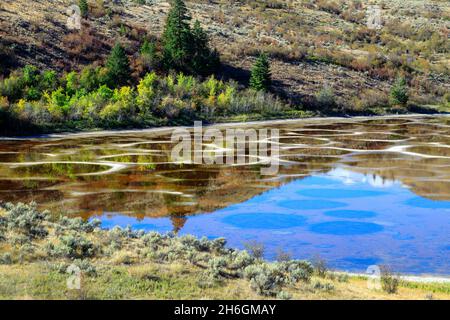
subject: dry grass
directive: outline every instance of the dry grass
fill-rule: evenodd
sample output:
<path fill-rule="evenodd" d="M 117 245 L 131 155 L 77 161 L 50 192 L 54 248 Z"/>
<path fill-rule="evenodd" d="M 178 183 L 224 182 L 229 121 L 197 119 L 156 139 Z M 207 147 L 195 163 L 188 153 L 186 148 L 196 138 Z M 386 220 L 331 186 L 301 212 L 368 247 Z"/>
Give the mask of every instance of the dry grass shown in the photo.
<path fill-rule="evenodd" d="M 102 270 L 97 277 L 82 277 L 82 290 L 67 290 L 66 282 L 69 275 L 58 273 L 49 269 L 44 263 L 31 263 L 31 264 L 8 266 L 0 265 L 0 299 L 138 299 L 266 299 L 256 294 L 251 288 L 248 281 L 243 279 L 226 280 L 222 283 L 206 287 L 202 285 L 202 270 L 182 263 L 164 264 L 151 263 L 98 267 Z M 450 289 L 448 285 L 430 284 L 425 285 L 412 283 L 400 286 L 399 291 L 395 294 L 388 294 L 380 290 L 368 289 L 366 280 L 359 277 L 350 277 L 347 282 L 342 282 L 314 277 L 309 284 L 302 283 L 284 290 L 291 294 L 292 299 L 307 300 L 339 299 L 350 300 L 359 299 L 382 300 L 403 300 L 450 299 Z M 329 283 L 335 288 L 330 291 L 319 289 L 314 289 L 314 282 Z"/>

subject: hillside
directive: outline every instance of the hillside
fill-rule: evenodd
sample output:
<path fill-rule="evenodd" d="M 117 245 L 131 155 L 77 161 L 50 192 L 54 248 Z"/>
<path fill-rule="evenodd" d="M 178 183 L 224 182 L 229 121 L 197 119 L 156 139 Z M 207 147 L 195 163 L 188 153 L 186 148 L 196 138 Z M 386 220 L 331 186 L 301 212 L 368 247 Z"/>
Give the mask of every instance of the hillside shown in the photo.
<path fill-rule="evenodd" d="M 219 50 L 223 64 L 219 76 L 236 79 L 245 85 L 256 54 L 260 51 L 268 52 L 271 59 L 273 83 L 273 90 L 297 104 L 305 103 L 324 87 L 331 87 L 343 103 L 357 109 L 387 98 L 391 84 L 399 73 L 406 74 L 411 91 L 411 101 L 420 104 L 440 104 L 450 89 L 450 63 L 448 34 L 450 26 L 450 6 L 448 1 L 420 1 L 416 0 L 394 1 L 321 0 L 293 1 L 245 1 L 206 0 L 186 2 L 194 19 L 198 19 L 207 31 L 214 47 Z M 2 67 L 8 70 L 28 64 L 33 64 L 43 69 L 70 70 L 92 63 L 100 64 L 117 40 L 124 44 L 130 57 L 136 57 L 143 38 L 160 38 L 169 7 L 168 1 L 111 1 L 89 0 L 89 13 L 80 31 L 69 30 L 66 25 L 68 7 L 73 2 L 64 0 L 47 1 L 3 0 L 0 5 L 0 49 Z M 366 25 L 366 15 L 369 2 L 380 6 L 383 27 L 379 30 L 369 29 Z M 135 64 L 135 73 L 140 72 Z"/>

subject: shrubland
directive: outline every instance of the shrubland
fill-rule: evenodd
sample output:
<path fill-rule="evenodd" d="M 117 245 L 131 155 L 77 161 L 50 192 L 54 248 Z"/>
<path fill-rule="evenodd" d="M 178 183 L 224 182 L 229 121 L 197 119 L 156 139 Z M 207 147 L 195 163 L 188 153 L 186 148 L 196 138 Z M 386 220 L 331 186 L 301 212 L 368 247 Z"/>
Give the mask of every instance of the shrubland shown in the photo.
<path fill-rule="evenodd" d="M 193 299 L 198 298 L 235 299 L 275 298 L 280 299 L 332 299 L 337 298 L 398 299 L 411 298 L 415 299 L 448 298 L 450 293 L 449 284 L 417 283 L 403 281 L 385 268 L 381 279 L 383 290 L 369 290 L 364 278 L 330 271 L 323 260 L 316 258 L 311 262 L 288 258 L 275 262 L 264 261 L 261 246 L 254 243 L 249 246 L 250 251 L 229 248 L 223 238 L 212 239 L 200 238 L 189 235 L 179 236 L 173 233 L 163 234 L 117 227 L 108 230 L 102 229 L 100 221 L 66 217 L 40 211 L 35 203 L 27 204 L 0 203 L 0 299 L 20 298 L 37 299 L 95 299 L 166 298 Z M 67 287 L 68 279 L 75 275 L 80 277 L 80 288 Z"/>
<path fill-rule="evenodd" d="M 135 85 L 118 85 L 121 71 L 111 72 L 105 67 L 88 67 L 79 72 L 72 71 L 61 76 L 52 71 L 40 71 L 31 66 L 27 66 L 0 82 L 0 121 L 10 126 L 3 134 L 26 132 L 30 126 L 42 131 L 50 131 L 60 129 L 117 128 L 154 126 L 164 124 L 187 124 L 197 118 L 211 123 L 222 117 L 231 117 L 244 114 L 248 115 L 255 114 L 265 117 L 285 116 L 295 109 L 270 93 L 248 89 L 240 89 L 235 82 L 224 82 L 212 76 L 202 80 L 194 76 L 181 73 L 170 73 L 164 76 L 150 71 Z M 308 115 L 299 110 L 297 115 Z M 6 119 L 17 119 L 12 123 Z"/>

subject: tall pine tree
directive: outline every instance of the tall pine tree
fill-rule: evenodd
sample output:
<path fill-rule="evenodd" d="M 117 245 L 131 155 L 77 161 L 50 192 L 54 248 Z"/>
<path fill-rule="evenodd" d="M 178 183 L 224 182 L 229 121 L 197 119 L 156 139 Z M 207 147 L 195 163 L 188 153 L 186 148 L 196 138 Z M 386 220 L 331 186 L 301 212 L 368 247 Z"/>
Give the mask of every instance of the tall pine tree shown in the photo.
<path fill-rule="evenodd" d="M 163 47 L 163 56 L 165 64 L 169 68 L 181 70 L 185 70 L 190 57 L 190 53 L 192 45 L 192 37 L 189 23 L 190 19 L 186 6 L 182 0 L 172 0 L 172 5 L 168 15 L 162 39 Z"/>
<path fill-rule="evenodd" d="M 191 19 L 186 6 L 182 0 L 172 0 L 172 5 L 168 15 L 162 39 L 163 51 L 163 59 L 166 68 L 195 74 L 206 75 L 213 73 L 220 63 L 219 55 L 217 51 L 209 49 L 209 40 L 207 34 L 201 27 L 200 22 L 196 21 L 192 29 L 189 23 Z"/>
<path fill-rule="evenodd" d="M 406 105 L 409 99 L 407 83 L 405 78 L 400 76 L 396 80 L 394 84 L 391 89 L 390 95 L 391 99 L 391 102 L 395 105 Z"/>
<path fill-rule="evenodd" d="M 191 66 L 192 72 L 202 75 L 206 75 L 214 72 L 217 68 L 220 62 L 218 53 L 214 50 L 213 52 L 209 47 L 209 41 L 208 36 L 201 26 L 199 21 L 196 20 L 193 27 L 192 32 L 192 53 Z"/>
<path fill-rule="evenodd" d="M 116 43 L 111 52 L 106 63 L 107 72 L 106 79 L 107 82 L 110 87 L 116 87 L 121 86 L 127 84 L 130 78 L 131 74 L 130 67 L 130 63 L 125 51 L 123 47 L 118 43 Z"/>
<path fill-rule="evenodd" d="M 251 71 L 250 87 L 258 91 L 266 91 L 270 88 L 271 82 L 271 77 L 270 66 L 268 58 L 265 53 L 261 53 L 257 59 Z"/>

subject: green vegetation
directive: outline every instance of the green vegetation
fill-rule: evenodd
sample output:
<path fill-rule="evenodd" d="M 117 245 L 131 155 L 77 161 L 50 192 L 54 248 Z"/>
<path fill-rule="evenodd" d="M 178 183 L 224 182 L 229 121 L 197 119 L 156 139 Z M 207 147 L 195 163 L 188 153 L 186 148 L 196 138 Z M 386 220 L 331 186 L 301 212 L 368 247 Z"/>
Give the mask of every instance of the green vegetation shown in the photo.
<path fill-rule="evenodd" d="M 106 83 L 112 88 L 113 88 L 125 85 L 128 83 L 131 77 L 130 64 L 128 57 L 123 47 L 118 43 L 113 47 L 113 48 L 107 60 L 106 65 L 107 72 L 105 76 L 106 76 Z"/>
<path fill-rule="evenodd" d="M 419 89 L 425 81 L 413 72 L 414 68 L 404 65 L 409 59 L 394 59 L 392 55 L 378 53 L 372 43 L 374 38 L 379 38 L 386 42 L 386 49 L 398 44 L 386 34 L 375 35 L 373 30 L 360 29 L 352 43 L 361 44 L 368 54 L 355 59 L 330 48 L 316 48 L 303 53 L 299 48 L 292 46 L 293 56 L 280 51 L 274 45 L 263 47 L 253 46 L 249 54 L 254 55 L 259 54 L 251 70 L 248 89 L 244 84 L 247 79 L 239 79 L 240 83 L 219 80 L 234 78 L 225 72 L 227 65 L 219 69 L 220 61 L 218 52 L 211 47 L 208 35 L 197 20 L 191 24 L 191 16 L 183 0 L 172 0 L 161 39 L 136 29 L 132 29 L 120 19 L 120 15 L 114 15 L 112 21 L 125 39 L 121 43 L 117 42 L 106 59 L 86 66 L 80 70 L 59 74 L 53 70 L 42 71 L 31 65 L 9 72 L 10 52 L 0 43 L 0 64 L 5 75 L 0 78 L 0 134 L 11 135 L 67 130 L 144 127 L 167 125 L 189 124 L 194 120 L 202 120 L 207 122 L 259 120 L 273 118 L 292 118 L 316 115 L 367 115 L 415 112 L 448 112 L 450 95 L 442 88 L 436 88 L 429 84 L 426 90 Z M 319 62 L 318 67 L 322 68 L 324 63 L 332 63 L 369 74 L 374 79 L 384 79 L 387 83 L 397 74 L 405 74 L 394 82 L 389 95 L 388 88 L 366 89 L 358 90 L 357 95 L 347 94 L 336 87 L 336 83 L 316 87 L 306 94 L 292 95 L 279 87 L 280 59 L 284 61 L 304 60 L 306 68 Z M 100 41 L 96 41 L 94 31 L 83 28 L 82 32 L 69 34 L 67 38 L 75 55 L 88 61 L 86 55 L 100 49 Z M 348 13 L 333 2 L 320 1 L 314 7 L 349 20 Z M 278 10 L 285 10 L 290 6 L 273 3 L 251 2 L 250 7 L 264 9 L 259 13 L 265 16 Z M 446 53 L 446 46 L 435 39 L 437 33 L 431 30 L 423 30 L 417 39 L 435 41 L 435 52 Z M 79 1 L 84 17 L 90 8 L 92 15 L 101 15 L 105 8 L 94 4 L 89 8 L 86 1 Z M 287 19 L 276 28 L 293 30 L 287 34 L 297 33 Z M 405 30 L 397 32 L 400 37 L 410 36 Z M 331 41 L 331 35 L 319 34 L 326 41 Z M 288 71 L 290 67 L 285 64 L 286 78 L 292 78 Z M 428 92 L 424 99 L 418 96 L 419 92 Z M 431 96 L 440 98 L 432 100 L 433 106 L 428 106 Z M 299 38 L 293 37 L 289 42 L 296 43 Z M 343 80 L 339 84 L 346 83 L 352 86 L 351 81 Z M 359 10 L 360 6 L 354 3 L 352 9 Z M 347 35 L 340 35 L 340 41 L 346 40 Z M 93 44 L 93 48 L 83 42 Z"/>
<path fill-rule="evenodd" d="M 128 67 L 127 58 L 120 46 L 116 45 L 105 67 L 87 67 L 78 73 L 73 71 L 59 77 L 52 71 L 39 72 L 36 68 L 28 66 L 0 82 L 0 122 L 6 124 L 2 128 L 2 134 L 50 131 L 66 129 L 145 127 L 166 124 L 188 124 L 194 119 L 200 119 L 209 122 L 244 114 L 249 115 L 255 114 L 266 117 L 288 116 L 295 109 L 269 94 L 252 90 L 239 90 L 237 83 L 220 81 L 213 76 L 203 80 L 182 73 L 165 75 L 159 75 L 154 72 L 147 73 L 136 85 L 119 85 L 127 80 Z M 308 115 L 297 109 L 296 116 Z"/>
<path fill-rule="evenodd" d="M 391 89 L 391 99 L 393 104 L 396 105 L 403 105 L 403 106 L 407 104 L 409 98 L 407 85 L 406 80 L 404 77 L 398 77 L 395 82 Z"/>
<path fill-rule="evenodd" d="M 81 16 L 85 18 L 87 17 L 89 12 L 89 8 L 87 0 L 79 0 L 79 7 L 81 12 Z"/>
<path fill-rule="evenodd" d="M 219 66 L 219 60 L 217 52 L 210 50 L 208 42 L 208 36 L 201 27 L 199 21 L 195 21 L 192 31 L 189 22 L 191 18 L 185 4 L 182 0 L 173 0 L 171 9 L 168 15 L 162 39 L 163 47 L 163 56 L 166 69 L 173 69 L 181 72 L 205 75 L 211 74 Z"/>
<path fill-rule="evenodd" d="M 255 63 L 251 71 L 250 86 L 252 88 L 259 91 L 260 90 L 266 91 L 269 90 L 271 83 L 271 78 L 270 67 L 267 55 L 265 53 L 261 53 Z"/>
<path fill-rule="evenodd" d="M 381 269 L 381 282 L 382 288 L 386 293 L 391 294 L 397 293 L 399 284 L 400 283 L 400 279 L 399 275 L 395 274 L 391 270 L 388 266 L 382 266 Z"/>
<path fill-rule="evenodd" d="M 35 204 L 20 204 L 0 203 L 0 299 L 20 298 L 55 299 L 131 299 L 135 298 L 178 299 L 212 298 L 221 299 L 276 298 L 280 299 L 303 298 L 315 299 L 334 298 L 430 298 L 447 298 L 450 291 L 449 284 L 421 284 L 410 282 L 397 282 L 395 292 L 369 291 L 364 278 L 335 273 L 322 268 L 322 262 L 315 266 L 307 261 L 287 259 L 276 262 L 266 262 L 261 256 L 261 246 L 253 243 L 254 254 L 228 248 L 224 238 L 210 240 L 203 238 L 199 239 L 189 235 L 179 237 L 172 233 L 162 234 L 117 227 L 103 231 L 98 220 L 85 221 L 80 218 L 56 217 L 38 210 Z M 80 270 L 80 289 L 68 289 L 67 282 L 73 270 Z"/>

